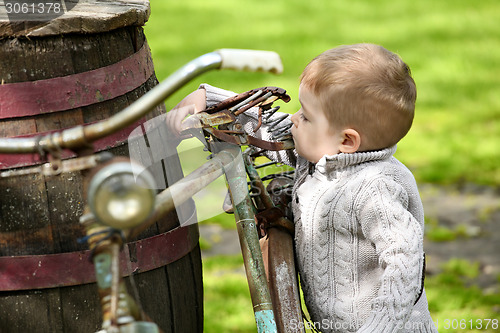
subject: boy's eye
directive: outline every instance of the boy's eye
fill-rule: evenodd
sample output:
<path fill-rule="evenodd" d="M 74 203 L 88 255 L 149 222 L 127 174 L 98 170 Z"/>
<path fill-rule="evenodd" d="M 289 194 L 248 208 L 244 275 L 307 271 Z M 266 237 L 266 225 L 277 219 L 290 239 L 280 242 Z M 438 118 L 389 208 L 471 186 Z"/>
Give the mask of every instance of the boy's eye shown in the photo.
<path fill-rule="evenodd" d="M 304 115 L 305 114 L 301 113 L 300 116 L 301 119 L 305 121 L 309 121 L 308 120 Z"/>

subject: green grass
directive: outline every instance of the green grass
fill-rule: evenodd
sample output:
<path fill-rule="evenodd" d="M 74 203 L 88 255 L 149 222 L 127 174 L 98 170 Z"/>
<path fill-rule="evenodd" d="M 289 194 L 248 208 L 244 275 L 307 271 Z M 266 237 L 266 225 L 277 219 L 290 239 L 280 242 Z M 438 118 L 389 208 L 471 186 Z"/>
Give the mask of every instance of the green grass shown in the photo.
<path fill-rule="evenodd" d="M 429 240 L 435 242 L 442 242 L 451 241 L 459 239 L 466 239 L 472 236 L 477 236 L 480 231 L 476 228 L 467 225 L 463 223 L 452 227 L 445 226 L 439 223 L 440 222 L 436 219 L 425 218 L 425 237 Z"/>
<path fill-rule="evenodd" d="M 252 305 L 241 256 L 218 256 L 203 260 L 205 314 L 204 333 L 235 332 L 241 333 L 246 332 L 256 332 L 256 325 L 253 316 Z"/>
<path fill-rule="evenodd" d="M 212 72 L 197 79 L 167 101 L 167 107 L 171 107 L 203 81 L 239 92 L 265 85 L 278 85 L 288 90 L 293 99 L 283 110 L 292 113 L 297 110 L 298 77 L 306 64 L 316 55 L 329 48 L 342 44 L 365 42 L 378 43 L 399 54 L 411 67 L 418 89 L 417 110 L 413 128 L 399 146 L 397 157 L 411 168 L 418 181 L 442 183 L 471 182 L 492 185 L 500 185 L 500 153 L 499 144 L 500 122 L 500 42 L 500 3 L 496 0 L 391 1 L 387 0 L 323 1 L 277 0 L 272 2 L 261 0 L 234 1 L 224 0 L 213 1 L 187 0 L 180 2 L 151 0 L 152 14 L 145 30 L 152 50 L 157 75 L 161 80 L 189 60 L 218 48 L 244 48 L 274 50 L 281 55 L 285 70 L 281 76 L 260 73 Z"/>
<path fill-rule="evenodd" d="M 484 294 L 482 290 L 474 285 L 470 285 L 472 280 L 480 274 L 479 269 L 479 263 L 473 263 L 457 259 L 453 259 L 444 265 L 444 271 L 440 274 L 426 279 L 426 291 L 429 304 L 429 309 L 433 317 L 433 321 L 438 324 L 439 332 L 498 332 L 500 326 L 492 327 L 491 322 L 488 329 L 486 329 L 486 319 L 496 319 L 498 324 L 500 305 L 500 295 L 496 294 Z M 479 323 L 483 323 L 483 328 L 479 330 Z M 462 322 L 462 328 L 459 327 Z M 453 323 L 454 319 L 458 320 Z"/>

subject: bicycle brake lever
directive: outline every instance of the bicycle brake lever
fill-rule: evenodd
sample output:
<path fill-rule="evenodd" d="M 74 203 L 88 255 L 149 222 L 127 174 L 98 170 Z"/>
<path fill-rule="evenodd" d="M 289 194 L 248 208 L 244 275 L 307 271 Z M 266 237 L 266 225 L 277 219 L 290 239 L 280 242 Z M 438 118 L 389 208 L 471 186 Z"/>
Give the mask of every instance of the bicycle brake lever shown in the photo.
<path fill-rule="evenodd" d="M 219 112 L 211 114 L 204 112 L 200 112 L 189 117 L 181 123 L 181 128 L 180 135 L 190 133 L 194 130 L 202 129 L 207 128 L 214 127 L 226 124 L 234 123 L 236 121 L 236 117 L 232 113 L 227 110 L 224 110 Z"/>
<path fill-rule="evenodd" d="M 211 150 L 207 142 L 206 135 L 207 130 L 221 125 L 233 123 L 236 121 L 236 117 L 232 113 L 227 110 L 223 110 L 212 114 L 209 114 L 205 112 L 200 112 L 189 117 L 181 123 L 181 128 L 180 135 L 186 137 L 194 137 L 198 138 L 200 142 L 204 145 L 207 150 Z"/>

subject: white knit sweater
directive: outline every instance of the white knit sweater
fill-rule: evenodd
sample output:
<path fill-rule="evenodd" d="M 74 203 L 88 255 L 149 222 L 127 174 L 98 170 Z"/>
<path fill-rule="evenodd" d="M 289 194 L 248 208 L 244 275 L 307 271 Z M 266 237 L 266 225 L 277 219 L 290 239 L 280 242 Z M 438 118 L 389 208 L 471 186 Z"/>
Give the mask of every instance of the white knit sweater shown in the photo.
<path fill-rule="evenodd" d="M 397 147 L 392 147 L 381 151 L 325 156 L 315 165 L 314 172 L 310 175 L 308 161 L 299 162 L 294 190 L 295 200 L 293 205 L 296 230 L 296 253 L 306 304 L 312 318 L 323 332 L 431 332 L 436 331 L 429 314 L 425 292 L 415 304 L 422 287 L 424 215 L 416 184 L 410 171 L 392 156 Z"/>
<path fill-rule="evenodd" d="M 311 163 L 296 155 L 296 176 L 293 194 L 296 256 L 306 305 L 315 327 L 324 332 L 437 332 L 429 313 L 425 292 L 422 288 L 424 215 L 422 205 L 414 178 L 409 170 L 393 157 L 396 146 L 379 151 L 325 156 L 312 168 Z M 229 97 L 232 93 L 203 84 L 207 92 L 207 103 L 211 104 Z M 270 156 L 281 161 L 294 162 L 289 153 Z M 256 134 L 267 140 L 265 126 Z M 252 123 L 252 116 L 240 118 L 243 123 Z"/>

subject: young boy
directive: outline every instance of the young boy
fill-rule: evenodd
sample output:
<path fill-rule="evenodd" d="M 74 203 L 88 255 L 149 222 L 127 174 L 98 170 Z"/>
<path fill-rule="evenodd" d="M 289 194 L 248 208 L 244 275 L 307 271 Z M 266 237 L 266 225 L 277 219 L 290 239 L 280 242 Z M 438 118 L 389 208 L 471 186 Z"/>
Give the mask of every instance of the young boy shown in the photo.
<path fill-rule="evenodd" d="M 294 163 L 296 174 L 292 203 L 294 215 L 296 256 L 306 304 L 315 327 L 323 332 L 437 332 L 430 316 L 423 284 L 424 268 L 423 235 L 424 231 L 424 214 L 416 183 L 410 171 L 393 156 L 397 144 L 410 129 L 414 114 L 416 88 L 408 67 L 399 57 L 380 46 L 369 44 L 359 44 L 339 47 L 324 52 L 309 63 L 302 74 L 299 91 L 301 109 L 291 117 L 295 154 L 280 153 L 273 158 Z M 231 96 L 231 92 L 205 85 L 180 103 L 179 107 L 195 103 L 191 113 Z M 178 131 L 188 109 L 181 112 L 174 112 L 166 118 L 170 126 Z M 253 115 L 240 115 L 242 123 L 255 123 Z M 263 127 L 258 133 L 264 140 L 270 137 Z"/>

